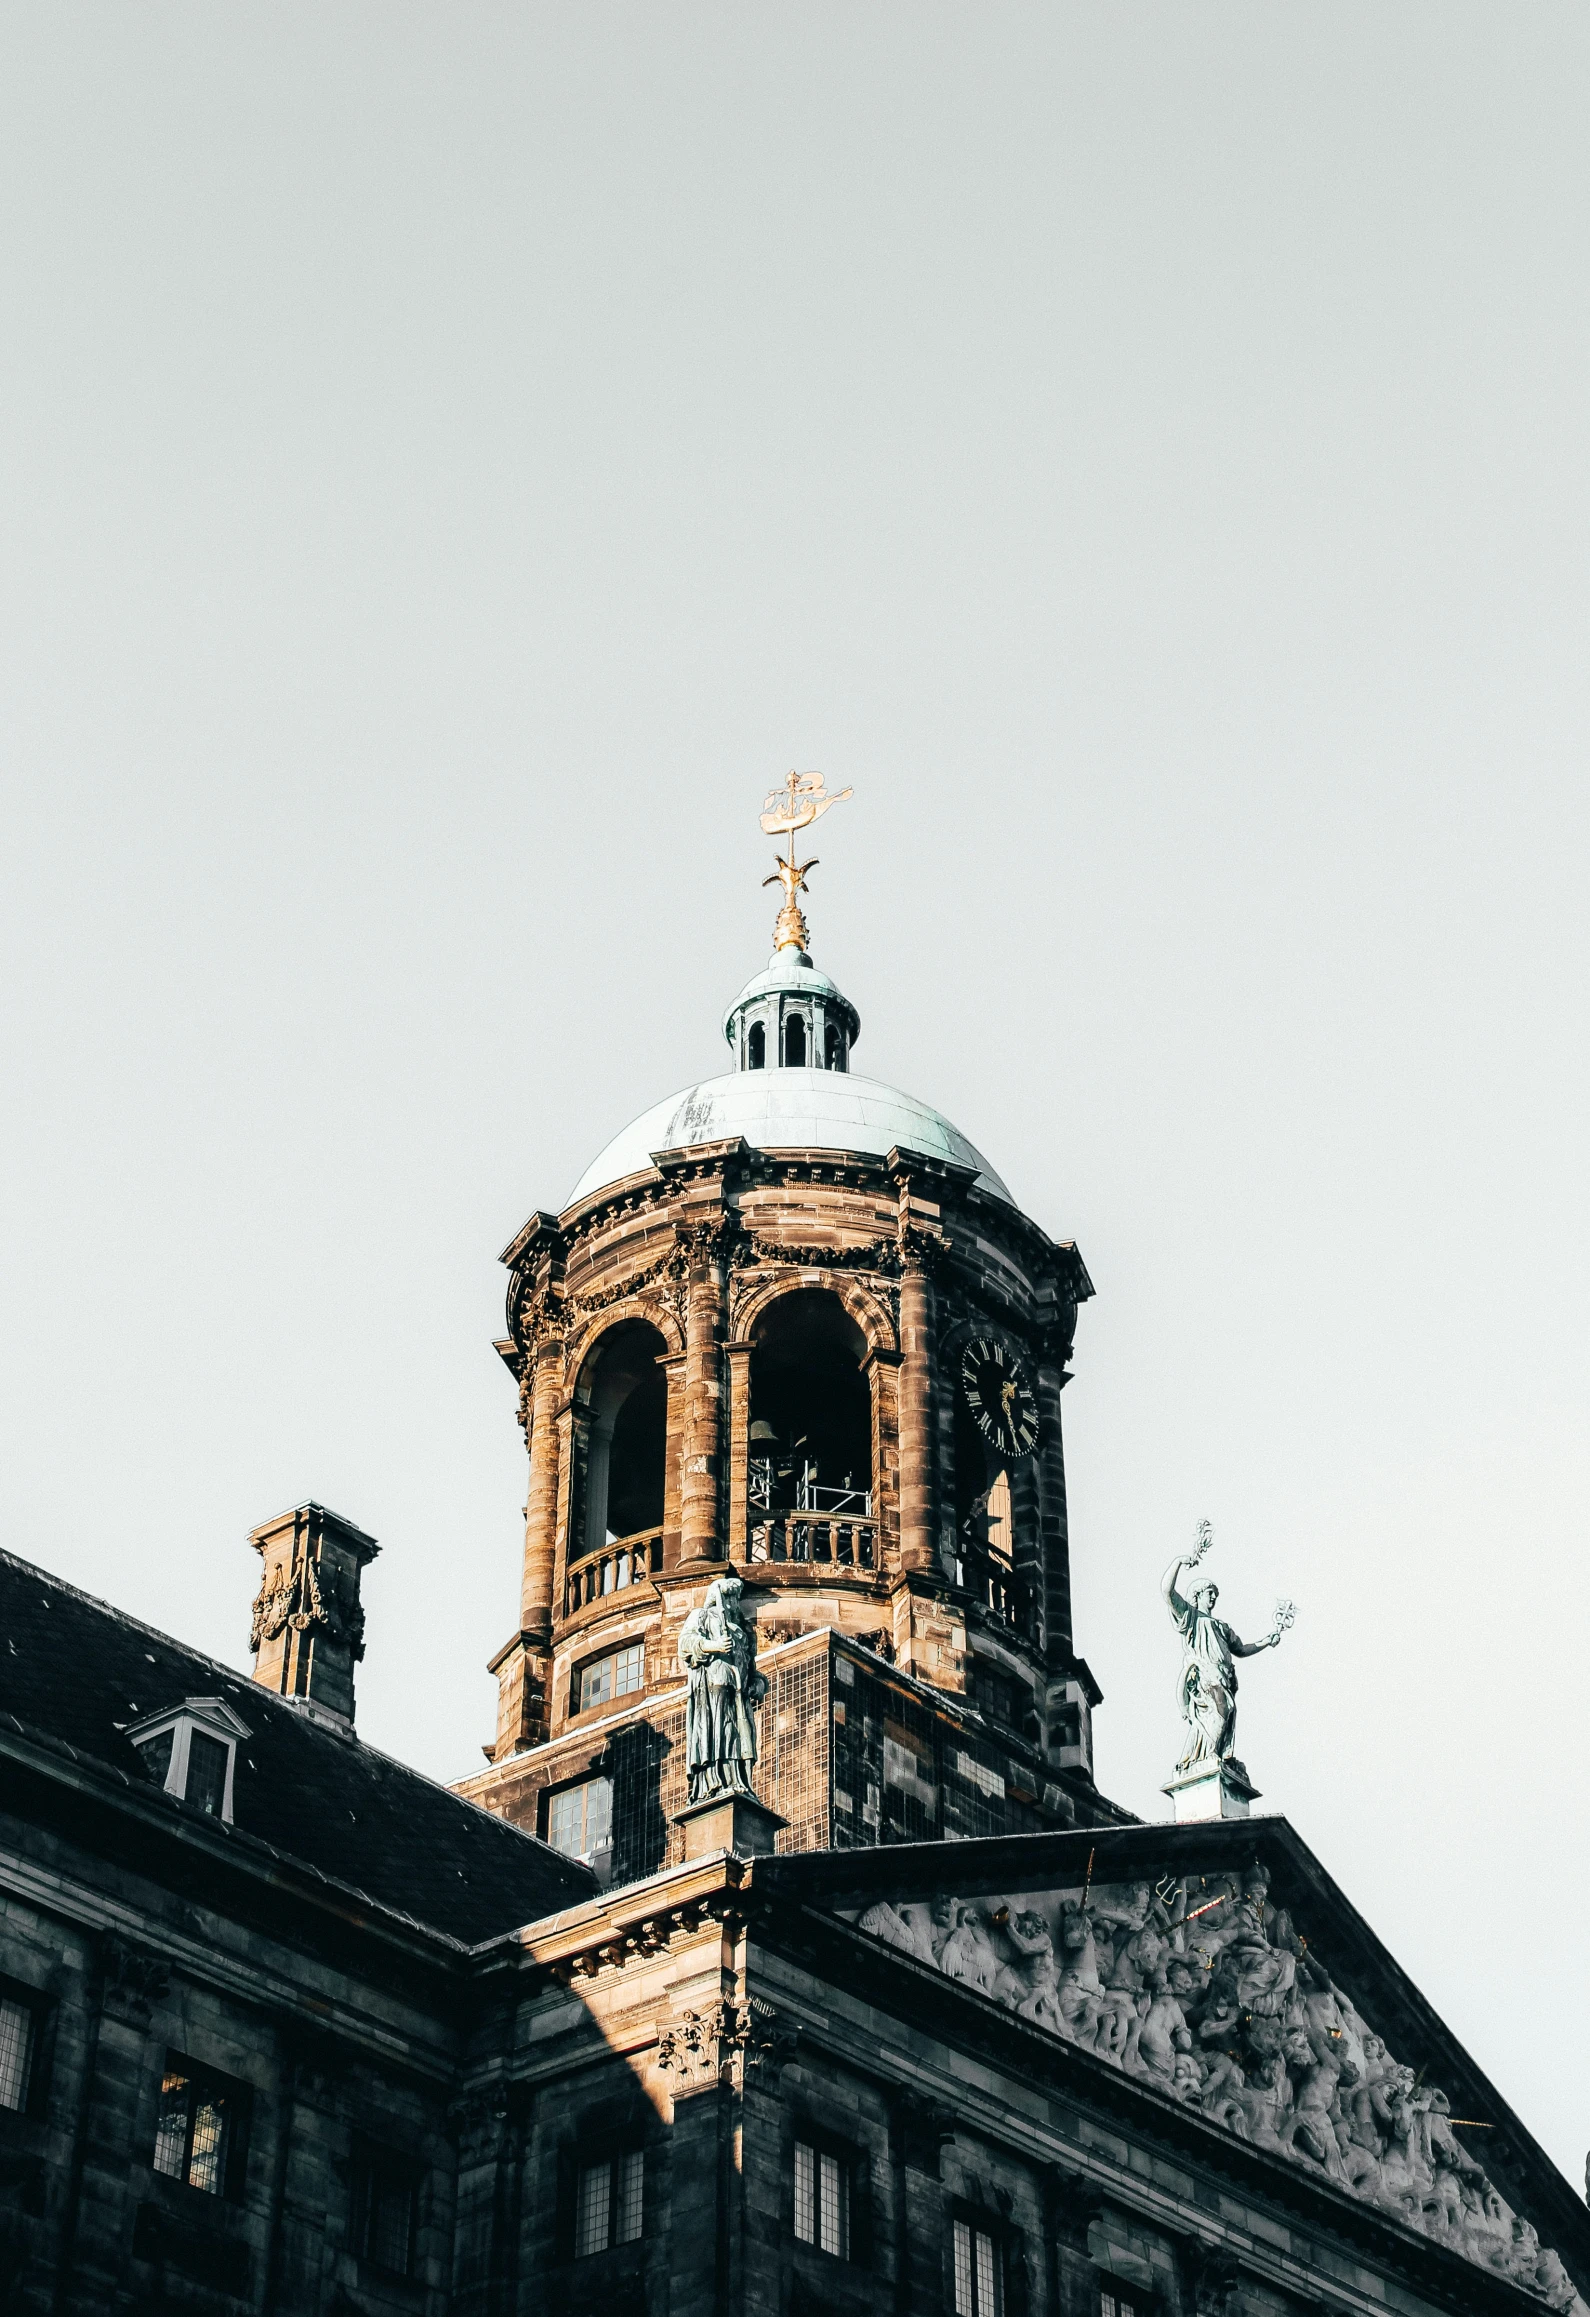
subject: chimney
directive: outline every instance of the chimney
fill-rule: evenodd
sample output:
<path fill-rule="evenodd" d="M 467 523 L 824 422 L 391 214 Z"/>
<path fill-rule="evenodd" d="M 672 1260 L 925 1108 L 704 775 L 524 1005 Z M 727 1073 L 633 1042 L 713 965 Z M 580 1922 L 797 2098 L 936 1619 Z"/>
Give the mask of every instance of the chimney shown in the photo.
<path fill-rule="evenodd" d="M 361 1572 L 380 1550 L 374 1539 L 325 1507 L 310 1501 L 253 1530 L 249 1540 L 263 1560 L 261 1586 L 253 1605 L 251 1646 L 255 1654 L 254 1680 L 301 1705 L 312 1715 L 351 1731 L 354 1718 L 354 1664 L 363 1657 L 364 1612 L 360 1600 Z"/>

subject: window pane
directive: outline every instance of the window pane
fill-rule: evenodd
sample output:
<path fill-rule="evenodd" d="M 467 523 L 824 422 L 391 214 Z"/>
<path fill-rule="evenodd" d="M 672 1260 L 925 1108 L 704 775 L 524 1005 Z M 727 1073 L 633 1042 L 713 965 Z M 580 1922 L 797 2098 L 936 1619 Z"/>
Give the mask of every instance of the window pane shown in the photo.
<path fill-rule="evenodd" d="M 638 2241 L 643 2233 L 644 2199 L 644 2156 L 642 2151 L 636 2150 L 624 2154 L 619 2165 L 617 2221 L 613 2241 L 622 2244 Z"/>
<path fill-rule="evenodd" d="M 583 2168 L 579 2176 L 575 2250 L 578 2258 L 605 2250 L 608 2245 L 612 2166 L 609 2161 Z"/>
<path fill-rule="evenodd" d="M 613 1689 L 614 1696 L 631 1694 L 644 1688 L 644 1645 L 637 1644 L 619 1652 L 614 1662 L 615 1671 Z"/>
<path fill-rule="evenodd" d="M 391 2273 L 405 2275 L 409 2274 L 413 2193 L 408 2177 L 390 2168 L 379 2165 L 372 2167 L 368 2189 L 367 2254 L 372 2263 Z"/>
<path fill-rule="evenodd" d="M 819 2222 L 818 2241 L 823 2251 L 843 2257 L 847 2254 L 844 2174 L 839 2160 L 825 2152 L 819 2160 Z"/>
<path fill-rule="evenodd" d="M 972 2233 L 967 2223 L 958 2219 L 953 2224 L 954 2297 L 955 2317 L 978 2317 L 975 2299 L 973 2263 Z"/>
<path fill-rule="evenodd" d="M 150 1776 L 157 1784 L 164 1786 L 169 1772 L 174 1742 L 174 1731 L 167 1730 L 137 1748 L 140 1759 Z"/>
<path fill-rule="evenodd" d="M 153 2162 L 156 2171 L 178 2179 L 185 2178 L 186 2170 L 191 2088 L 187 2077 L 168 2072 L 163 2079 L 159 2117 Z"/>
<path fill-rule="evenodd" d="M 586 1789 L 582 1786 L 555 1793 L 550 1800 L 548 1823 L 548 1839 L 552 1846 L 570 1856 L 578 1856 L 584 1851 L 584 1806 Z"/>
<path fill-rule="evenodd" d="M 997 2317 L 994 2245 L 992 2238 L 984 2232 L 978 2230 L 975 2235 L 977 2284 L 977 2317 Z"/>
<path fill-rule="evenodd" d="M 225 2122 L 224 2103 L 217 2097 L 202 2095 L 195 2098 L 190 2152 L 186 2176 L 190 2186 L 211 2193 L 219 2193 L 222 2186 L 222 2166 Z"/>
<path fill-rule="evenodd" d="M 548 1839 L 552 1846 L 570 1856 L 583 1857 L 608 1844 L 611 1838 L 612 1786 L 608 1779 L 596 1779 L 551 1795 L 548 1811 Z"/>
<path fill-rule="evenodd" d="M 612 1782 L 606 1778 L 589 1781 L 586 1791 L 586 1851 L 604 1848 L 610 1844 L 612 1828 Z"/>
<path fill-rule="evenodd" d="M 190 1728 L 186 1796 L 189 1801 L 210 1815 L 221 1816 L 225 1790 L 228 1750 L 223 1743 L 196 1729 Z"/>
<path fill-rule="evenodd" d="M 813 2244 L 816 2240 L 816 2165 L 815 2152 L 808 2144 L 797 2142 L 795 2149 L 795 2168 L 794 2227 L 797 2241 Z"/>
<path fill-rule="evenodd" d="M 0 1999 L 0 2107 L 20 2111 L 25 2104 L 32 2029 L 32 2014 L 27 2006 L 12 1999 Z"/>

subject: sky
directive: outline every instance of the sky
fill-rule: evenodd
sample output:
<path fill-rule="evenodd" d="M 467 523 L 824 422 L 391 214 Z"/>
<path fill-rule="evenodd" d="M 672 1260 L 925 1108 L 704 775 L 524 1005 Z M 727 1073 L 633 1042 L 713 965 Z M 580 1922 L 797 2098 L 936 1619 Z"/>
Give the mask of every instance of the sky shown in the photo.
<path fill-rule="evenodd" d="M 1209 1517 L 1223 1610 L 1247 1634 L 1296 1599 L 1284 1646 L 1244 1669 L 1239 1747 L 1265 1800 L 1293 1822 L 1571 2178 L 1590 2140 L 1584 1796 L 1590 1261 L 1585 969 L 1590 19 L 1568 6 L 1153 4 L 404 5 L 49 5 L 0 13 L 0 941 L 5 1215 L 0 1301 L 0 1542 L 234 1664 L 246 1666 L 254 1525 L 313 1496 L 375 1533 L 361 1731 L 443 1778 L 467 1775 L 494 1727 L 487 1659 L 515 1626 L 525 1468 L 501 1334 L 505 1244 L 636 1112 L 721 1065 L 720 1012 L 770 948 L 761 796 L 794 765 L 856 793 L 823 823 L 809 907 L 814 954 L 862 1011 L 858 1065 L 945 1110 L 1094 1277 L 1065 1403 L 1079 1643 L 1106 1693 L 1095 1727 L 1104 1790 L 1151 1818 L 1179 1744 L 1162 1570 Z M 1502 1922 L 1535 1995 L 1496 1966 Z"/>

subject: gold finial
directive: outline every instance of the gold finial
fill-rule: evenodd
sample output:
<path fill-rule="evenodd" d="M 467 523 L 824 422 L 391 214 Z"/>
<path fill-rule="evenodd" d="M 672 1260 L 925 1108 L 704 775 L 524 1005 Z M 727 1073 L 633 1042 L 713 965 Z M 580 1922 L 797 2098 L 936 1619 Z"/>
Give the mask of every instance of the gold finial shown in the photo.
<path fill-rule="evenodd" d="M 796 897 L 805 888 L 806 871 L 819 864 L 816 858 L 797 862 L 793 835 L 816 821 L 832 805 L 847 799 L 854 793 L 849 788 L 832 795 L 826 793 L 823 773 L 790 771 L 784 784 L 768 793 L 761 815 L 761 827 L 766 834 L 790 834 L 789 857 L 780 858 L 775 873 L 764 880 L 764 885 L 782 884 L 785 898 L 775 926 L 775 951 L 791 948 L 804 953 L 809 941 L 808 929 Z"/>

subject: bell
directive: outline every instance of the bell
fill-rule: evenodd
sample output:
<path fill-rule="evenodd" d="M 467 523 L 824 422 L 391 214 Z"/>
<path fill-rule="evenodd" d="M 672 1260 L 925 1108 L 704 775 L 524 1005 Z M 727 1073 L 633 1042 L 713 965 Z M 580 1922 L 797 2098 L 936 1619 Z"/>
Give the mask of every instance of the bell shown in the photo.
<path fill-rule="evenodd" d="M 749 1442 L 754 1446 L 773 1446 L 777 1444 L 777 1435 L 774 1427 L 765 1417 L 753 1421 L 749 1430 Z"/>

